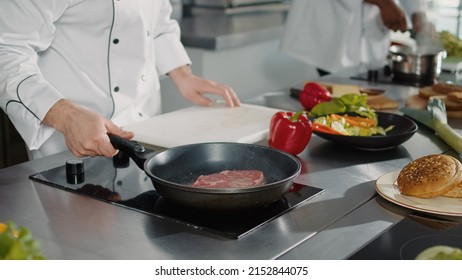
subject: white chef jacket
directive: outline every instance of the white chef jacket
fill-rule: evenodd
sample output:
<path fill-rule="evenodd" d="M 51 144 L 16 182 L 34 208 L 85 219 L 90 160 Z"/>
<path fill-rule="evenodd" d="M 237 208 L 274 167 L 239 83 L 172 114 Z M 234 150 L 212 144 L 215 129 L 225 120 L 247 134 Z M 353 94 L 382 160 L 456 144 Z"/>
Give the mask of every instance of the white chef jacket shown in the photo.
<path fill-rule="evenodd" d="M 365 3 L 361 0 L 292 0 L 281 44 L 281 51 L 313 66 L 334 73 L 344 73 L 349 74 L 384 66 L 390 42 L 389 36 L 390 32 L 382 22 L 379 8 L 375 5 Z M 400 0 L 399 2 L 405 11 L 409 15 L 417 11 L 425 11 L 425 0 Z"/>
<path fill-rule="evenodd" d="M 41 123 L 47 112 L 59 99 L 66 98 L 97 112 L 121 126 L 125 124 L 153 116 L 160 113 L 161 107 L 159 77 L 178 67 L 191 62 L 180 40 L 180 32 L 178 23 L 170 18 L 172 9 L 169 0 L 23 0 L 19 1 L 1 0 L 0 8 L 0 106 L 7 114 L 21 135 L 30 150 L 35 150 L 34 158 L 66 150 L 63 136 L 52 128 Z"/>

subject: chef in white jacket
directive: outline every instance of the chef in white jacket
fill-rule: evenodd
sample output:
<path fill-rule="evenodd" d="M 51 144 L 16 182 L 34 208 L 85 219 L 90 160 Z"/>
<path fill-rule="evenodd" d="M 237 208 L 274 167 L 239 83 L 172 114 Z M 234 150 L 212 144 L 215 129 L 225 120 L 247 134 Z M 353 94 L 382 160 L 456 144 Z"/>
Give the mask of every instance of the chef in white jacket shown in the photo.
<path fill-rule="evenodd" d="M 35 159 L 68 149 L 78 157 L 101 155 L 110 157 L 117 152 L 109 142 L 108 133 L 130 139 L 134 134 L 119 128 L 125 124 L 154 116 L 160 113 L 161 100 L 159 77 L 168 74 L 185 98 L 198 105 L 211 105 L 212 101 L 202 94 L 209 93 L 221 96 L 229 106 L 239 106 L 239 100 L 234 91 L 228 86 L 193 75 L 189 66 L 191 62 L 180 40 L 180 31 L 177 22 L 169 18 L 172 10 L 169 0 L 20 0 L 1 0 L 0 8 L 0 107 L 4 110 L 23 138 Z"/>
<path fill-rule="evenodd" d="M 425 0 L 367 0 L 293 0 L 290 9 L 281 46 L 282 51 L 311 65 L 331 73 L 350 75 L 356 72 L 361 72 L 371 69 L 376 69 L 385 65 L 386 57 L 390 43 L 390 31 L 405 31 L 412 27 L 417 33 L 425 33 L 429 36 L 434 36 L 434 26 L 427 22 L 425 13 L 426 9 Z"/>

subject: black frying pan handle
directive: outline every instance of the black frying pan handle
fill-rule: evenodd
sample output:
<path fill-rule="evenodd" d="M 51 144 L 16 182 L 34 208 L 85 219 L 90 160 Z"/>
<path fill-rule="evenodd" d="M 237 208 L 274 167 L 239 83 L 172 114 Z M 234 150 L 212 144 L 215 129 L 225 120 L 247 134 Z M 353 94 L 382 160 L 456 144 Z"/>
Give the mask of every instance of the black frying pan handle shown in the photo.
<path fill-rule="evenodd" d="M 126 153 L 137 165 L 140 169 L 144 170 L 144 165 L 145 161 L 149 158 L 149 152 L 147 152 L 144 146 L 135 141 L 125 139 L 114 135 L 108 134 L 110 141 L 114 148 Z"/>

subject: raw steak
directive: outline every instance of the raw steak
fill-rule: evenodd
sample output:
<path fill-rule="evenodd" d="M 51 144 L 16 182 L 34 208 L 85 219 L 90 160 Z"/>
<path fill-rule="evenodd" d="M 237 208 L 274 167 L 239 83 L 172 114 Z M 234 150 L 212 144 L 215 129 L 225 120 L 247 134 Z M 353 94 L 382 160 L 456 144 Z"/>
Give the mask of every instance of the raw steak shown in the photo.
<path fill-rule="evenodd" d="M 226 170 L 221 172 L 207 175 L 203 175 L 199 176 L 193 184 L 192 187 L 213 188 L 242 188 L 258 186 L 263 184 L 264 180 L 264 175 L 262 171 L 256 170 Z"/>

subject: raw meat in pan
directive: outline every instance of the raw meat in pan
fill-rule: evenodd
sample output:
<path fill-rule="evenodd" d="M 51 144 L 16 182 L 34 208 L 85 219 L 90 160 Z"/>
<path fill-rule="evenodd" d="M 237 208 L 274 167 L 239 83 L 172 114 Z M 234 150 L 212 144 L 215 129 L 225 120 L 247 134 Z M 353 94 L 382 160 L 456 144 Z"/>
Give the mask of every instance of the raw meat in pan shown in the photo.
<path fill-rule="evenodd" d="M 192 187 L 213 188 L 240 188 L 253 187 L 261 185 L 264 183 L 264 175 L 262 171 L 256 170 L 224 170 L 224 171 L 207 175 L 203 175 L 199 176 L 193 184 Z"/>

